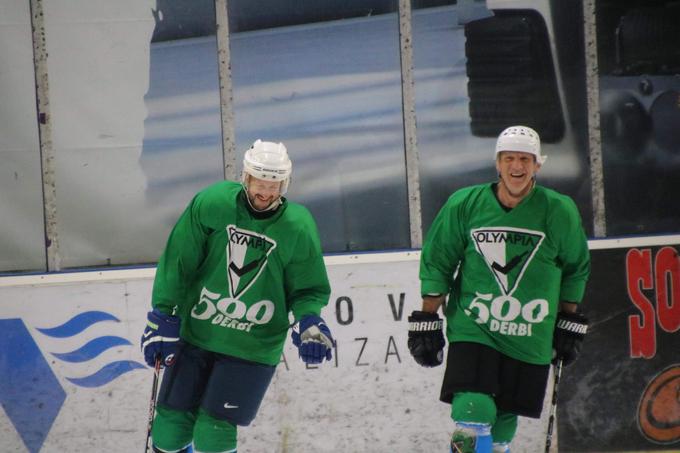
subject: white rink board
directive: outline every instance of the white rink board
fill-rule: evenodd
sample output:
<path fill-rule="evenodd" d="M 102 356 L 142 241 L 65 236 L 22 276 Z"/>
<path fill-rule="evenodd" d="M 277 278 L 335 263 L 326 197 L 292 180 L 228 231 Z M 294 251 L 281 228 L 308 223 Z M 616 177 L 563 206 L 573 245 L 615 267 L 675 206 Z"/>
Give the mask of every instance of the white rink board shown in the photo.
<path fill-rule="evenodd" d="M 285 363 L 281 363 L 256 419 L 251 426 L 239 430 L 239 453 L 284 452 L 445 452 L 452 425 L 448 405 L 438 401 L 439 387 L 444 368 L 425 369 L 411 359 L 406 346 L 408 312 L 419 307 L 418 253 L 392 254 L 392 262 L 383 262 L 385 257 L 370 259 L 360 256 L 326 258 L 333 294 L 323 314 L 338 342 L 337 354 L 333 361 L 318 368 L 305 369 L 289 339 L 285 349 Z M 21 284 L 14 286 L 0 285 L 0 322 L 22 320 L 66 395 L 45 441 L 31 441 L 42 452 L 84 452 L 109 450 L 120 452 L 141 451 L 144 440 L 152 374 L 150 369 L 133 369 L 95 388 L 77 385 L 67 379 L 92 375 L 106 365 L 118 361 L 143 362 L 138 344 L 149 306 L 153 269 L 142 269 L 134 271 L 111 271 L 112 281 L 105 281 L 107 272 L 88 273 L 97 277 L 87 282 L 69 281 L 35 284 Z M 535 452 L 544 449 L 547 407 L 542 420 L 520 419 L 520 426 L 512 452 Z M 70 364 L 52 355 L 76 350 L 91 340 L 104 337 L 126 338 L 130 344 L 110 348 L 90 360 Z M 80 332 L 66 337 L 51 337 L 38 330 L 60 326 L 80 314 L 92 311 L 104 312 L 117 319 L 94 323 Z M 29 452 L 18 433 L 28 427 L 15 427 L 6 411 L 0 411 L 0 450 L 4 452 Z M 350 299 L 353 318 L 349 323 Z"/>

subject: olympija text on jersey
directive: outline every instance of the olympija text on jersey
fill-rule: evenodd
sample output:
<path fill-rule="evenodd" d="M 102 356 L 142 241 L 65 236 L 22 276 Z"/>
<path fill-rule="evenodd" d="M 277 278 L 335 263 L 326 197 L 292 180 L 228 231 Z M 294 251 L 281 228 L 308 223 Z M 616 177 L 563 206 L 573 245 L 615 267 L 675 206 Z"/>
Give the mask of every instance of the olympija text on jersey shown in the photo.
<path fill-rule="evenodd" d="M 213 185 L 198 193 L 181 216 L 170 235 L 166 248 L 159 261 L 153 289 L 152 305 L 169 314 L 175 307 L 182 320 L 181 338 L 204 349 L 269 365 L 278 365 L 290 323 L 289 312 L 298 320 L 305 314 L 318 314 L 328 301 L 330 290 L 315 222 L 307 209 L 286 199 L 273 215 L 258 219 L 247 209 L 244 188 L 238 183 L 224 181 Z"/>
<path fill-rule="evenodd" d="M 514 208 L 508 211 L 501 206 L 494 193 L 493 183 L 464 188 L 453 194 L 438 214 L 429 231 L 422 251 L 420 273 L 422 294 L 450 294 L 446 311 L 448 340 L 477 342 L 488 345 L 513 358 L 534 364 L 547 364 L 551 360 L 553 330 L 560 300 L 579 303 L 584 293 L 590 265 L 587 242 L 576 205 L 569 197 L 538 185 Z"/>

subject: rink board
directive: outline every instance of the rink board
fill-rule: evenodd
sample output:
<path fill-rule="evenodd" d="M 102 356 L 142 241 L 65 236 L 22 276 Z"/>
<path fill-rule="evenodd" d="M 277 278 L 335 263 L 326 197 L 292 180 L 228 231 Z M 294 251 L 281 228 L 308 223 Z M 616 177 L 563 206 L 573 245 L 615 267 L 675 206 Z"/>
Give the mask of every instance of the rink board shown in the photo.
<path fill-rule="evenodd" d="M 621 452 L 626 451 L 680 451 L 680 274 L 679 243 L 676 237 L 659 237 L 658 240 L 626 245 L 617 248 L 592 251 L 592 275 L 586 291 L 584 308 L 591 324 L 579 360 L 565 369 L 559 391 L 558 420 L 561 451 Z"/>
<path fill-rule="evenodd" d="M 150 298 L 154 268 L 56 274 L 0 278 L 0 343 L 3 353 L 0 363 L 0 443 L 2 451 L 30 452 L 97 451 L 105 446 L 116 446 L 113 451 L 139 451 L 144 441 L 152 374 L 143 364 L 138 344 Z M 418 251 L 325 257 L 333 291 L 323 315 L 339 342 L 332 362 L 319 367 L 304 367 L 289 341 L 269 391 L 253 425 L 239 431 L 239 452 L 283 451 L 296 452 L 431 452 L 444 450 L 451 427 L 449 407 L 437 400 L 443 368 L 423 369 L 413 362 L 406 347 L 408 313 L 419 306 Z M 585 301 L 593 325 L 580 361 L 564 370 L 558 416 L 559 451 L 602 451 L 678 449 L 680 437 L 669 429 L 653 431 L 649 426 L 678 426 L 678 401 L 652 397 L 666 395 L 677 363 L 680 293 L 677 252 L 680 236 L 596 241 L 591 242 L 593 270 Z M 513 452 L 543 451 L 547 411 L 541 420 L 522 419 Z M 647 386 L 647 410 L 639 421 L 638 404 Z M 641 326 L 631 346 L 630 317 Z M 632 347 L 647 356 L 633 358 Z"/>

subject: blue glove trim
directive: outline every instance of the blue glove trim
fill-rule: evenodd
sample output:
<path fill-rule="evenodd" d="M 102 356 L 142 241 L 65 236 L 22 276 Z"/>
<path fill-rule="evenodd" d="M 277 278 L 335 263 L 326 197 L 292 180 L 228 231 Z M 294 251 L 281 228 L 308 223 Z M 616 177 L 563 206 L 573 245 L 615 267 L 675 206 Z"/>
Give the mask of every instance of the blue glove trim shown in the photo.
<path fill-rule="evenodd" d="M 150 366 L 154 366 L 156 358 L 160 357 L 165 365 L 169 366 L 173 363 L 179 339 L 180 325 L 180 318 L 162 313 L 159 309 L 155 309 L 147 314 L 147 323 L 141 339 L 141 348 L 144 354 L 146 363 Z"/>
<path fill-rule="evenodd" d="M 312 364 L 322 363 L 325 360 L 332 360 L 332 349 L 335 343 L 329 328 L 325 322 L 320 316 L 314 315 L 305 315 L 300 320 L 298 324 L 293 330 L 291 336 L 294 345 L 298 348 L 300 357 L 305 363 Z"/>

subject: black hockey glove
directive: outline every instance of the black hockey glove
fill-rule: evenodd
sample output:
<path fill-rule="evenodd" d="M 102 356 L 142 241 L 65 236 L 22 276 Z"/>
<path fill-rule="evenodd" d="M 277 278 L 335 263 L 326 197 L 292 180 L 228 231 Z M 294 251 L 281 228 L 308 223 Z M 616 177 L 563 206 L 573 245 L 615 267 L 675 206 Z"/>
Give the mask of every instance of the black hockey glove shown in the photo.
<path fill-rule="evenodd" d="M 408 344 L 409 351 L 417 363 L 425 367 L 432 367 L 440 365 L 443 361 L 443 349 L 445 345 L 445 341 L 443 333 L 443 320 L 435 313 L 430 313 L 422 311 L 414 311 L 408 318 L 409 323 Z"/>
<path fill-rule="evenodd" d="M 575 361 L 580 352 L 582 342 L 587 332 L 588 326 L 588 320 L 583 314 L 575 313 L 559 312 L 557 318 L 553 339 L 553 348 L 554 352 L 553 365 L 558 359 L 562 359 L 565 366 Z"/>

